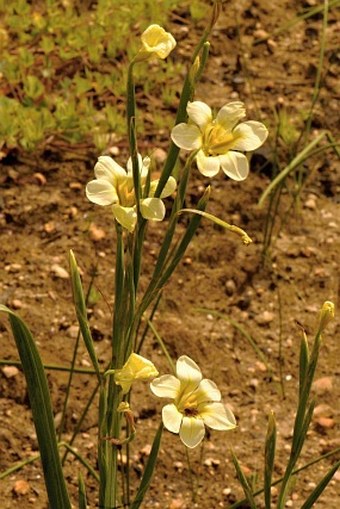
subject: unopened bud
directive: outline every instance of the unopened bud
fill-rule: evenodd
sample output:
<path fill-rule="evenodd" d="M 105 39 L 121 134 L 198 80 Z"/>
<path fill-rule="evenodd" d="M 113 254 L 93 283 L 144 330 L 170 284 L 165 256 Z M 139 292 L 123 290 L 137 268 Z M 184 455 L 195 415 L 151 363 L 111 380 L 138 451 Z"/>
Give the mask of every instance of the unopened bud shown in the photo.
<path fill-rule="evenodd" d="M 330 321 L 334 318 L 335 314 L 335 307 L 333 302 L 329 301 L 325 301 L 321 308 L 319 322 L 319 331 L 322 332 L 326 327 Z"/>
<path fill-rule="evenodd" d="M 193 82 L 195 81 L 197 76 L 200 69 L 200 64 L 201 64 L 199 55 L 197 56 L 190 69 L 189 74 L 190 81 Z"/>
<path fill-rule="evenodd" d="M 210 30 L 211 30 L 217 21 L 221 11 L 221 2 L 217 0 L 216 2 L 215 0 L 212 10 L 212 14 L 210 24 Z"/>

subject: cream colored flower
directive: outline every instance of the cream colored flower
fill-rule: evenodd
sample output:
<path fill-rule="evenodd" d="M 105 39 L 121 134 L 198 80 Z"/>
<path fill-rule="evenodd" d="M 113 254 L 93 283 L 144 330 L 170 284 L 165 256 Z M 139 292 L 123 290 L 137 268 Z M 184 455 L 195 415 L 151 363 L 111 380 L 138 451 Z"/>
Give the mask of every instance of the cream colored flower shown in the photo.
<path fill-rule="evenodd" d="M 245 117 L 245 108 L 243 103 L 238 101 L 231 102 L 223 106 L 217 114 L 216 118 L 213 118 L 211 107 L 200 101 L 188 102 L 187 111 L 189 118 L 189 123 L 180 123 L 173 128 L 171 135 L 173 142 L 179 147 L 186 150 L 198 150 L 196 158 L 199 171 L 207 177 L 214 177 L 221 168 L 227 176 L 234 180 L 241 181 L 247 178 L 249 171 L 249 164 L 247 158 L 242 152 L 252 151 L 260 147 L 267 138 L 268 132 L 266 128 L 262 123 L 255 121 L 238 122 Z"/>
<path fill-rule="evenodd" d="M 124 394 L 128 393 L 131 387 L 132 383 L 136 380 L 147 380 L 151 378 L 155 377 L 159 374 L 153 363 L 147 359 L 135 353 L 132 353 L 122 368 L 114 371 L 114 379 L 116 384 L 122 386 L 122 393 Z"/>
<path fill-rule="evenodd" d="M 165 31 L 162 27 L 156 24 L 152 24 L 146 29 L 141 36 L 141 40 L 143 45 L 143 49 L 146 53 L 150 54 L 154 54 L 161 59 L 165 59 L 174 48 L 176 46 L 176 42 L 174 38 L 170 33 Z"/>
<path fill-rule="evenodd" d="M 120 166 L 110 156 L 100 156 L 94 170 L 96 179 L 88 183 L 86 187 L 86 196 L 93 203 L 104 206 L 111 205 L 114 217 L 124 228 L 131 232 L 134 230 L 137 219 L 137 211 L 135 197 L 131 159 L 128 160 L 127 167 L 127 171 Z M 154 194 L 159 180 L 151 181 L 148 196 L 144 196 L 140 201 L 140 209 L 142 216 L 146 219 L 157 221 L 163 220 L 165 215 L 165 206 L 161 199 L 171 195 L 174 191 L 176 187 L 176 182 L 174 178 L 170 177 L 159 198 L 155 198 Z M 144 195 L 145 187 L 149 170 L 150 160 L 148 157 L 143 159 L 139 153 L 138 158 L 142 191 L 142 196 Z"/>
<path fill-rule="evenodd" d="M 174 399 L 173 403 L 163 406 L 162 415 L 164 426 L 173 433 L 179 433 L 180 438 L 187 447 L 194 448 L 201 442 L 205 434 L 205 425 L 217 430 L 230 430 L 236 427 L 235 417 L 232 412 L 221 403 L 221 394 L 214 382 L 202 378 L 202 374 L 196 363 L 190 357 L 183 355 L 176 361 L 176 375 L 164 375 L 152 381 L 150 385 L 152 391 L 156 396 Z"/>

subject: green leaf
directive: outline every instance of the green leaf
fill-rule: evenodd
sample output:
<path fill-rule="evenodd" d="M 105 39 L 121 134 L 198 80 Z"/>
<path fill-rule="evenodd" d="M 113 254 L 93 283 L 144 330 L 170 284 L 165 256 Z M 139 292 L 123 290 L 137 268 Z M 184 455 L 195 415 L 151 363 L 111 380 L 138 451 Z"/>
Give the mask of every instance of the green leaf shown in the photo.
<path fill-rule="evenodd" d="M 35 76 L 31 75 L 29 75 L 26 79 L 24 85 L 24 91 L 26 95 L 30 98 L 34 100 L 38 98 L 44 94 L 45 90 L 44 86 L 40 80 Z"/>
<path fill-rule="evenodd" d="M 301 507 L 301 509 L 309 509 L 313 507 L 315 503 L 322 493 L 340 466 L 340 461 L 338 461 L 327 473 L 319 483 L 305 502 Z"/>
<path fill-rule="evenodd" d="M 74 303 L 79 324 L 85 344 L 94 368 L 96 372 L 98 380 L 101 384 L 101 377 L 100 370 L 89 325 L 87 318 L 87 313 L 85 299 L 79 272 L 74 254 L 73 254 L 72 249 L 69 254 L 69 259 L 73 297 Z"/>
<path fill-rule="evenodd" d="M 303 334 L 300 347 L 299 371 L 299 399 L 301 399 L 303 389 L 306 383 L 306 378 L 308 370 L 309 360 L 309 352 L 308 343 L 306 335 L 304 331 L 303 332 L 302 330 Z"/>
<path fill-rule="evenodd" d="M 85 484 L 83 478 L 83 477 L 80 472 L 78 478 L 78 483 L 79 503 L 79 509 L 87 509 L 87 504 L 86 489 Z"/>
<path fill-rule="evenodd" d="M 251 509 L 255 509 L 257 508 L 256 504 L 251 487 L 248 482 L 245 475 L 244 474 L 237 458 L 233 451 L 232 452 L 232 457 L 236 472 L 245 494 L 247 500 L 251 508 Z"/>
<path fill-rule="evenodd" d="M 265 444 L 265 458 L 264 479 L 264 483 L 265 505 L 266 509 L 271 509 L 271 488 L 272 478 L 274 466 L 275 453 L 276 439 L 276 423 L 275 418 L 273 412 L 269 416 L 267 432 Z"/>
<path fill-rule="evenodd" d="M 301 507 L 301 509 L 309 509 L 314 506 L 315 503 L 322 493 L 333 476 L 340 466 L 340 461 L 337 461 L 335 464 L 327 473 L 321 480 L 317 486 L 312 492 L 309 496 L 306 501 Z"/>
<path fill-rule="evenodd" d="M 150 484 L 157 459 L 160 446 L 163 427 L 162 422 L 159 427 L 155 436 L 150 454 L 144 472 L 141 482 L 134 500 L 131 505 L 131 509 L 138 509 L 143 501 Z"/>
<path fill-rule="evenodd" d="M 41 359 L 33 338 L 28 328 L 22 320 L 6 306 L 0 305 L 0 312 L 4 312 L 8 314 L 13 334 L 21 361 L 22 367 L 25 375 L 34 424 L 36 431 L 44 474 L 45 483 L 48 495 L 49 503 L 51 509 L 71 509 L 71 506 L 62 470 L 58 447 L 50 396 L 46 377 Z"/>

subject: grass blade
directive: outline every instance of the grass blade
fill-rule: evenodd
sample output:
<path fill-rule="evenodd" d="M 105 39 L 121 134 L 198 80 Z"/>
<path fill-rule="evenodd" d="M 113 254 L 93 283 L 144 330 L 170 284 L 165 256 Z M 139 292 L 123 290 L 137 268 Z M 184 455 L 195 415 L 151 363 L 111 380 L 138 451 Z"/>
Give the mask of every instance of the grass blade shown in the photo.
<path fill-rule="evenodd" d="M 265 447 L 265 457 L 264 480 L 265 508 L 270 509 L 271 507 L 271 487 L 275 456 L 276 438 L 276 423 L 275 418 L 273 412 L 269 416 Z"/>
<path fill-rule="evenodd" d="M 313 507 L 315 503 L 322 493 L 340 466 L 340 461 L 338 461 L 327 473 L 319 483 L 305 502 L 301 507 L 301 509 L 309 509 Z"/>
<path fill-rule="evenodd" d="M 69 259 L 73 297 L 77 317 L 84 341 L 95 371 L 99 382 L 101 382 L 100 370 L 94 346 L 90 329 L 87 318 L 87 313 L 84 293 L 76 260 L 72 250 L 69 252 Z"/>
<path fill-rule="evenodd" d="M 257 508 L 255 500 L 253 494 L 252 490 L 245 475 L 244 474 L 237 458 L 233 451 L 232 452 L 232 457 L 236 472 L 245 494 L 247 500 L 251 508 L 251 509 L 255 509 Z"/>
<path fill-rule="evenodd" d="M 161 423 L 158 429 L 154 439 L 150 455 L 147 462 L 141 482 L 134 500 L 131 505 L 131 509 L 138 509 L 143 501 L 145 494 L 148 490 L 156 463 L 161 441 L 162 432 L 163 430 L 163 424 Z"/>
<path fill-rule="evenodd" d="M 49 499 L 50 509 L 71 509 L 71 506 L 61 465 L 58 449 L 57 439 L 54 424 L 53 414 L 47 380 L 41 359 L 33 338 L 29 330 L 25 324 L 18 316 L 5 306 L 0 305 L 0 312 L 4 312 L 8 314 L 13 334 L 21 361 L 26 380 L 32 413 L 33 419 L 35 426 L 39 448 L 44 474 L 45 483 Z"/>
<path fill-rule="evenodd" d="M 87 509 L 87 504 L 86 489 L 85 484 L 83 478 L 83 477 L 80 472 L 79 474 L 78 481 L 79 505 L 78 503 L 78 505 L 79 509 Z"/>

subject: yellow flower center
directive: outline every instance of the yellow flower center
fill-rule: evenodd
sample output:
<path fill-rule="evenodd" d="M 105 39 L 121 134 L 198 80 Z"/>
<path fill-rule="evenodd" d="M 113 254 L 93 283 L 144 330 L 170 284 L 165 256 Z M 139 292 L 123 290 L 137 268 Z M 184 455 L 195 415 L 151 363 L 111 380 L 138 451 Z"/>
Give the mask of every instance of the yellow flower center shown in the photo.
<path fill-rule="evenodd" d="M 135 205 L 135 194 L 132 179 L 131 179 L 127 177 L 120 182 L 118 182 L 116 189 L 118 196 L 119 200 L 119 204 L 124 207 L 130 207 L 134 205 Z"/>
<path fill-rule="evenodd" d="M 208 124 L 203 134 L 203 150 L 206 156 L 216 156 L 224 154 L 228 152 L 232 148 L 235 141 L 236 137 L 231 131 L 227 131 L 222 125 L 213 123 Z"/>

